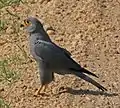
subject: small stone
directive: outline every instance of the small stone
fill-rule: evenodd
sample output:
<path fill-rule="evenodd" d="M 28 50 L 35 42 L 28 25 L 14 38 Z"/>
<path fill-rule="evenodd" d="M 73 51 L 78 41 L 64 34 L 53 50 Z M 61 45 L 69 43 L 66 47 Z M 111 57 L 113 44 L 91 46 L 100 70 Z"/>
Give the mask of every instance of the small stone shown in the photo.
<path fill-rule="evenodd" d="M 5 91 L 4 88 L 0 88 L 0 92 L 1 92 Z"/>
<path fill-rule="evenodd" d="M 15 31 L 11 28 L 13 27 L 9 27 L 6 29 L 6 33 L 11 34 Z"/>
<path fill-rule="evenodd" d="M 85 96 L 86 100 L 89 100 L 90 102 L 90 98 L 86 96 L 86 98 Z"/>
<path fill-rule="evenodd" d="M 58 37 L 57 36 L 56 41 L 63 41 L 63 38 L 62 37 Z"/>
<path fill-rule="evenodd" d="M 55 35 L 55 31 L 51 30 L 47 30 L 48 35 Z"/>

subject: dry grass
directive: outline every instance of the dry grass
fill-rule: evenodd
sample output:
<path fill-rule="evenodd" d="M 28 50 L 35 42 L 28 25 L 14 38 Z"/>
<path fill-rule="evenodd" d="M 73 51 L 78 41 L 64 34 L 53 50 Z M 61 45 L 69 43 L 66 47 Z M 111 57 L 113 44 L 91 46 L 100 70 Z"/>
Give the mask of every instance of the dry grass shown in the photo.
<path fill-rule="evenodd" d="M 7 7 L 13 6 L 15 5 L 19 5 L 21 1 L 21 3 L 23 3 L 22 0 L 0 0 L 0 7 L 2 15 L 3 15 L 0 20 L 0 38 L 5 41 L 0 41 L 3 43 L 0 43 L 1 46 L 5 44 L 9 44 L 14 45 L 20 49 L 22 54 L 26 59 L 26 52 L 21 48 L 20 44 L 17 44 L 17 43 L 12 40 L 14 39 L 9 40 L 11 39 L 4 38 L 4 36 L 3 34 L 7 35 L 6 30 L 8 30 L 9 26 L 9 24 L 12 28 L 12 32 L 16 35 L 13 35 L 13 38 L 17 38 L 15 37 L 20 35 L 18 34 L 19 30 L 19 25 L 20 24 L 16 23 L 19 18 L 16 13 L 12 13 Z M 19 66 L 21 65 L 22 60 L 18 54 L 16 53 L 12 53 L 11 55 L 5 56 L 4 57 L 4 53 L 2 57 L 0 57 L 0 85 L 4 86 L 8 85 L 9 87 L 13 85 L 12 84 L 16 82 L 20 77 L 20 73 L 18 67 Z M 10 108 L 9 104 L 8 104 L 3 100 L 5 99 L 0 98 L 0 108 Z M 5 15 L 6 16 L 12 17 L 13 21 L 12 22 L 8 19 L 4 19 Z M 4 13 L 2 13 L 3 12 L 4 10 Z M 15 41 L 17 41 L 16 39 Z M 7 15 L 6 14 L 7 12 Z"/>
<path fill-rule="evenodd" d="M 10 105 L 5 102 L 4 100 L 0 98 L 0 108 L 10 108 Z"/>

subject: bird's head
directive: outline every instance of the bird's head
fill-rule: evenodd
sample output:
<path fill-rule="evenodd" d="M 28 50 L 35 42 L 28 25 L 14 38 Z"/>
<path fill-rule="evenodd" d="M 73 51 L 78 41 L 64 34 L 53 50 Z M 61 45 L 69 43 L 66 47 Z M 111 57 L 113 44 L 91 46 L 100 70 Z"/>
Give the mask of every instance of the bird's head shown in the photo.
<path fill-rule="evenodd" d="M 33 17 L 29 17 L 25 19 L 23 23 L 22 25 L 21 23 L 21 27 L 24 27 L 27 31 L 28 33 L 39 32 L 42 28 L 43 30 L 43 25 L 42 24 L 37 18 Z"/>

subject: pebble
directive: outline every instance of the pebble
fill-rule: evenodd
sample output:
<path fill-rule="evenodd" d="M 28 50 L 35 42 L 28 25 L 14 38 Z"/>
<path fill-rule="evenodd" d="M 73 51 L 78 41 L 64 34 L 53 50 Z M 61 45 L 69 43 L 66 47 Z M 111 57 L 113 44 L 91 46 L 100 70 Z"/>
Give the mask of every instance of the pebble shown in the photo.
<path fill-rule="evenodd" d="M 86 100 L 90 101 L 90 98 L 86 96 L 86 98 L 85 96 Z"/>
<path fill-rule="evenodd" d="M 55 35 L 55 31 L 51 30 L 47 30 L 48 35 Z"/>

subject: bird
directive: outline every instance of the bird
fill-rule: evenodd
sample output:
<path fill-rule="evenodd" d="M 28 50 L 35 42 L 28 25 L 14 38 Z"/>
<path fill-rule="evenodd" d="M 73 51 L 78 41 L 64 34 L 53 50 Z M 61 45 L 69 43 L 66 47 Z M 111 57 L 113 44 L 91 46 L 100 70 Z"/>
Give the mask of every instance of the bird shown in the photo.
<path fill-rule="evenodd" d="M 71 54 L 69 51 L 57 45 L 52 41 L 47 33 L 44 28 L 42 24 L 36 17 L 30 17 L 32 16 L 25 18 L 22 25 L 21 23 L 21 27 L 25 27 L 24 28 L 29 34 L 29 40 L 30 52 L 31 54 L 35 60 L 37 62 L 39 71 L 41 84 L 38 90 L 35 94 L 38 95 L 40 94 L 42 90 L 45 92 L 48 85 L 49 84 L 53 81 L 54 81 L 54 73 L 56 73 L 60 75 L 64 75 L 69 74 L 74 75 L 92 84 L 98 88 L 103 91 L 107 91 L 107 89 L 97 82 L 87 75 L 90 75 L 98 78 L 98 76 L 81 66 L 73 59 L 72 60 Z"/>

